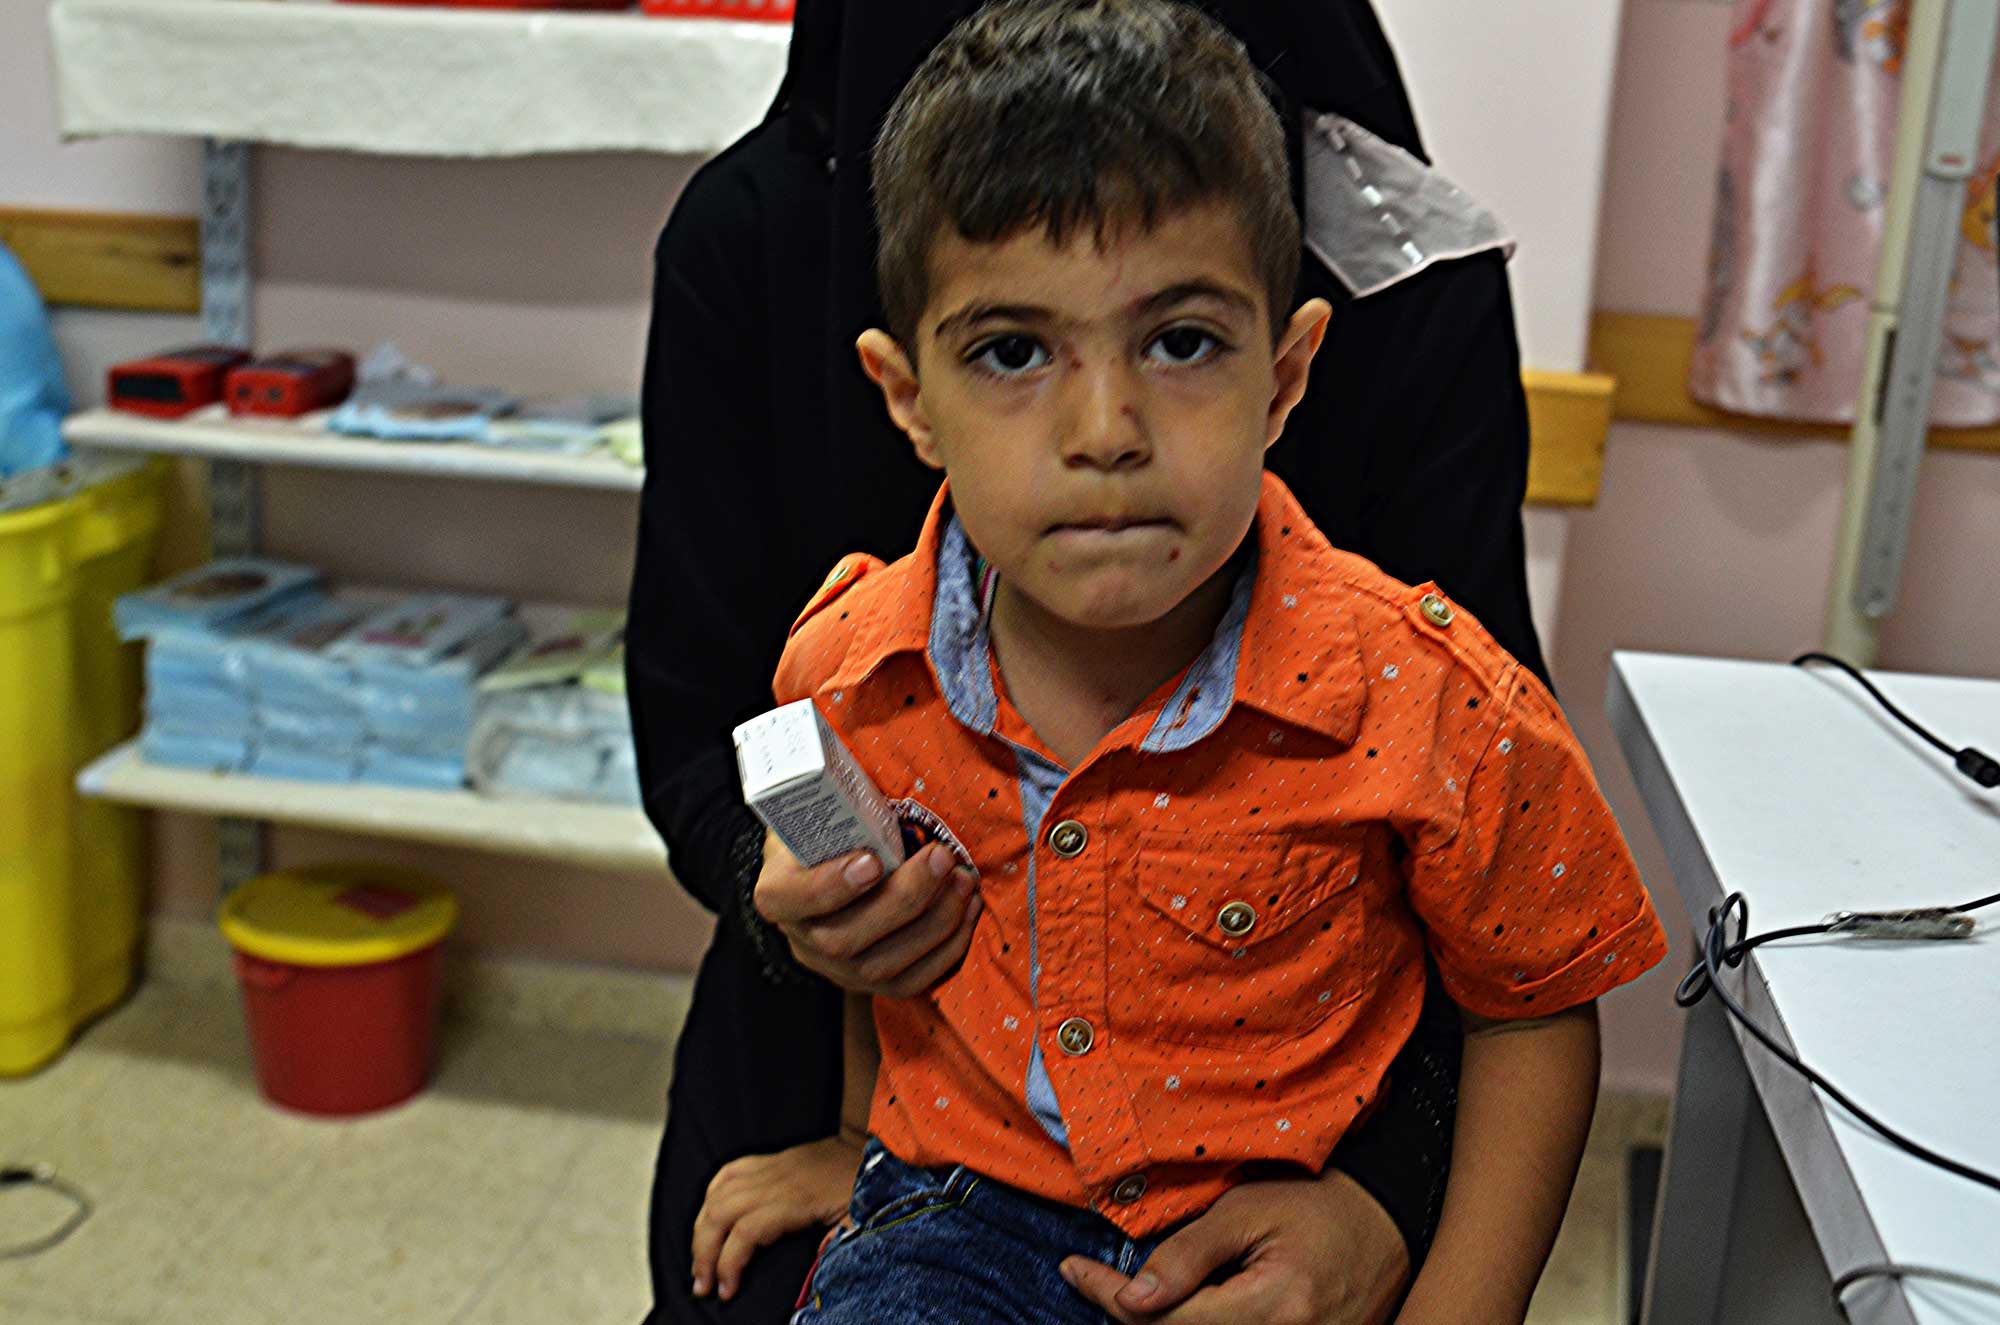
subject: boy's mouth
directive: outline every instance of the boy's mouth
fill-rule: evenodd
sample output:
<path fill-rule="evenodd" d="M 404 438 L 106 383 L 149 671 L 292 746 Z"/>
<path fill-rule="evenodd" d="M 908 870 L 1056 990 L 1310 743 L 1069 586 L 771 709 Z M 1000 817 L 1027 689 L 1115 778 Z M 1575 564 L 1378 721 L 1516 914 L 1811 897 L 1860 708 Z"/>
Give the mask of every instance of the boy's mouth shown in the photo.
<path fill-rule="evenodd" d="M 1086 518 L 1058 523 L 1050 527 L 1049 533 L 1118 533 L 1148 529 L 1164 529 L 1173 527 L 1174 521 L 1164 517 L 1103 516 Z"/>

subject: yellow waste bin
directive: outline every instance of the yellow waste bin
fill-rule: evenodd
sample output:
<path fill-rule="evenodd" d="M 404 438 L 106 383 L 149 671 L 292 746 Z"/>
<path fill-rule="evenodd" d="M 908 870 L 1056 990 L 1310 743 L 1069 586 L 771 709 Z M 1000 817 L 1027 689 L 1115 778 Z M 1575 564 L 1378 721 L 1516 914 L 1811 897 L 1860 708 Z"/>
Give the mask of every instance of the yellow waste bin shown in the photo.
<path fill-rule="evenodd" d="M 142 846 L 137 812 L 79 800 L 72 785 L 79 769 L 136 728 L 140 680 L 138 650 L 119 643 L 112 626 L 111 601 L 145 583 L 158 539 L 166 467 L 160 461 L 86 457 L 29 481 L 41 489 L 23 494 L 21 479 L 0 490 L 0 1075 L 23 1075 L 57 1056 L 78 1026 L 118 1001 L 130 986 L 141 927 Z"/>

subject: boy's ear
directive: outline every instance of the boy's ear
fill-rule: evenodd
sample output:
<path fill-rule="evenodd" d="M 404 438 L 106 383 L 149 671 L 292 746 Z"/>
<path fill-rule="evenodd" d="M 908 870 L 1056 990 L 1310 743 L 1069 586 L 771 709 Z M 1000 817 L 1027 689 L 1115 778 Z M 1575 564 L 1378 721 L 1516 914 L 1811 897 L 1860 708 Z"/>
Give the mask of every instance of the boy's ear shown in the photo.
<path fill-rule="evenodd" d="M 922 404 L 914 366 L 901 344 L 887 332 L 872 328 L 863 332 L 855 344 L 863 371 L 880 388 L 893 423 L 910 438 L 919 460 L 935 469 L 943 469 L 943 461 L 937 450 L 935 434 Z"/>
<path fill-rule="evenodd" d="M 1278 339 L 1274 362 L 1274 391 L 1267 419 L 1267 448 L 1279 439 L 1290 413 L 1303 396 L 1308 382 L 1310 365 L 1323 341 L 1330 321 L 1331 306 L 1324 298 L 1314 298 L 1305 303 L 1294 313 Z"/>

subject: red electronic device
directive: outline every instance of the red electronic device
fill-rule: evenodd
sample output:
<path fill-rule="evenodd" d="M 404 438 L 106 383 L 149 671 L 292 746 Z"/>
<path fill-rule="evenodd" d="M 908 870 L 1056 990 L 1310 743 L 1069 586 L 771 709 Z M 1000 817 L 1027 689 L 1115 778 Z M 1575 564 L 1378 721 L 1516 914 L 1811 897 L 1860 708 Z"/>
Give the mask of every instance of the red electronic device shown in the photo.
<path fill-rule="evenodd" d="M 312 349 L 291 351 L 253 359 L 227 371 L 223 394 L 231 414 L 296 416 L 338 404 L 353 389 L 356 362 L 351 354 L 337 350 Z"/>
<path fill-rule="evenodd" d="M 244 350 L 220 345 L 203 345 L 184 348 L 112 366 L 108 376 L 108 402 L 114 408 L 161 418 L 176 418 L 221 399 L 226 371 L 251 357 Z"/>
<path fill-rule="evenodd" d="M 702 17 L 789 23 L 794 18 L 795 0 L 640 0 L 640 7 L 647 15 L 659 17 Z"/>

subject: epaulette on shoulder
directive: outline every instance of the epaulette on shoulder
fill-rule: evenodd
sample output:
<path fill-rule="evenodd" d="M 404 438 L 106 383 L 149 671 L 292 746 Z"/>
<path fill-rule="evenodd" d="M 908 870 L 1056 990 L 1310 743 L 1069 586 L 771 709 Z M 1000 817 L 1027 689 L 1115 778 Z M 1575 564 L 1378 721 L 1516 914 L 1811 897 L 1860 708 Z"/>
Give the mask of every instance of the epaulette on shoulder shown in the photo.
<path fill-rule="evenodd" d="M 1487 689 L 1498 685 L 1515 662 L 1466 609 L 1455 603 L 1432 581 L 1405 587 L 1401 595 L 1401 616 L 1414 633 L 1431 637 L 1448 649 Z"/>
<path fill-rule="evenodd" d="M 852 553 L 842 558 L 834 568 L 793 623 L 787 635 L 796 635 L 803 626 L 850 590 L 866 576 L 884 568 L 885 564 L 881 559 L 865 553 Z"/>
<path fill-rule="evenodd" d="M 1453 601 L 1433 580 L 1414 585 L 1398 580 L 1362 557 L 1335 549 L 1333 553 L 1335 571 L 1367 606 L 1358 611 L 1364 635 L 1382 629 L 1428 640 L 1451 655 L 1483 688 L 1491 689 L 1503 683 L 1515 661 L 1466 608 Z"/>

